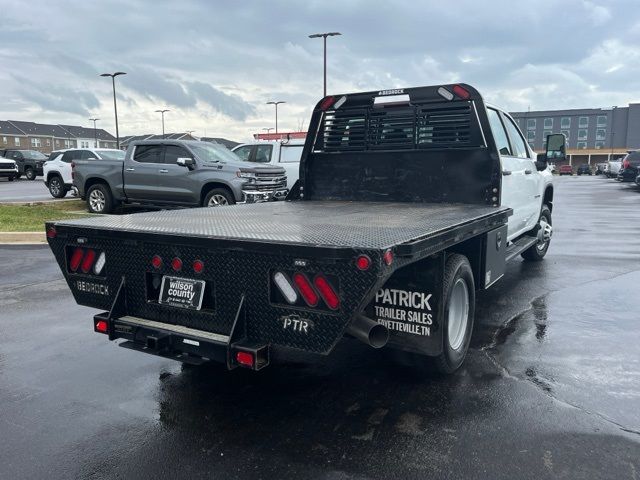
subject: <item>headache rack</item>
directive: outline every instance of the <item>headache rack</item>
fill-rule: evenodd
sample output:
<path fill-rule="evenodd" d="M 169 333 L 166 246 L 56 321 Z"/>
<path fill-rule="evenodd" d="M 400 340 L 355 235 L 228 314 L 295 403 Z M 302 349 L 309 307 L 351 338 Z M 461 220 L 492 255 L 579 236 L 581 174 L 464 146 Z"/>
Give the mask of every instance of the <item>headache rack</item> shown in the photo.
<path fill-rule="evenodd" d="M 413 104 L 381 108 L 375 106 L 329 110 L 323 114 L 318 135 L 314 147 L 314 152 L 330 152 L 380 150 L 433 149 L 468 148 L 485 146 L 484 139 L 481 131 L 475 105 L 472 101 L 452 102 L 422 104 Z"/>

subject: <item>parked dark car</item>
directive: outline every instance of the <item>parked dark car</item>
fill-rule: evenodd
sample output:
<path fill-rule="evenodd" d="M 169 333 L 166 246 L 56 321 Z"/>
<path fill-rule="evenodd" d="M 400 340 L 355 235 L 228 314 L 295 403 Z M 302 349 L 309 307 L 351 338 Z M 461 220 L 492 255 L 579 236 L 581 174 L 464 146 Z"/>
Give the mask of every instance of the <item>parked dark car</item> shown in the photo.
<path fill-rule="evenodd" d="M 634 182 L 639 174 L 640 176 L 640 151 L 629 152 L 622 162 L 622 167 L 617 176 L 617 180 L 624 182 Z"/>
<path fill-rule="evenodd" d="M 579 175 L 592 175 L 592 171 L 589 164 L 581 164 L 577 169 L 576 174 Z"/>
<path fill-rule="evenodd" d="M 570 177 L 573 173 L 571 165 L 561 165 L 558 171 L 560 176 L 565 175 L 570 175 Z"/>
<path fill-rule="evenodd" d="M 48 159 L 46 155 L 34 150 L 26 150 L 6 149 L 4 150 L 0 150 L 0 155 L 15 161 L 18 167 L 18 173 L 17 178 L 24 174 L 28 180 L 35 180 L 36 176 L 43 174 L 43 164 Z"/>

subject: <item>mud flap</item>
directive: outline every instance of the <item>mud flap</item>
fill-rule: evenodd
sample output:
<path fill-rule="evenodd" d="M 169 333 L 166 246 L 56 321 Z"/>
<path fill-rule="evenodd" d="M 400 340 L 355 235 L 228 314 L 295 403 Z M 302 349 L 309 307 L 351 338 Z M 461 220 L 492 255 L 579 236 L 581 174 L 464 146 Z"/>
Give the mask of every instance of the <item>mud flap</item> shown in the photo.
<path fill-rule="evenodd" d="M 365 310 L 368 317 L 387 327 L 390 335 L 387 347 L 432 356 L 439 355 L 442 351 L 442 336 L 443 300 L 444 293 L 443 278 L 446 255 L 442 252 L 396 271 L 376 294 Z"/>

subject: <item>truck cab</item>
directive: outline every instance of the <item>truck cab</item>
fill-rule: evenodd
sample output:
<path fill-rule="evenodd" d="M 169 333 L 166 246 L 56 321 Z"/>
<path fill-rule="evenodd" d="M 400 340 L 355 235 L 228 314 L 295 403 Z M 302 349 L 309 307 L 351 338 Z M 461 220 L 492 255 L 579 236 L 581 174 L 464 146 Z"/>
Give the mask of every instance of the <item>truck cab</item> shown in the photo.
<path fill-rule="evenodd" d="M 299 166 L 304 144 L 304 140 L 296 139 L 287 139 L 289 140 L 269 141 L 258 141 L 251 143 L 246 143 L 238 145 L 231 150 L 243 160 L 258 163 L 264 165 L 268 164 L 281 167 L 285 169 L 287 177 L 287 186 L 290 190 L 298 179 L 299 173 Z"/>

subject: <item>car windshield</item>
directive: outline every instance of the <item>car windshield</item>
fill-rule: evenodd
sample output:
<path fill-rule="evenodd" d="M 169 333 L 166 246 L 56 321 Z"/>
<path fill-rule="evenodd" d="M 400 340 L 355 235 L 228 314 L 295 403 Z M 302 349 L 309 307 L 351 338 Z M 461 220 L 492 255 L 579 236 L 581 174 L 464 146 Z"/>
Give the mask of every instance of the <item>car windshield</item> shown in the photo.
<path fill-rule="evenodd" d="M 125 152 L 120 150 L 100 150 L 95 152 L 100 159 L 111 160 L 124 160 L 125 156 Z"/>
<path fill-rule="evenodd" d="M 236 162 L 240 162 L 244 161 L 240 157 L 223 146 L 206 142 L 202 142 L 199 144 L 190 143 L 189 146 L 196 154 L 200 160 L 206 163 L 215 163 L 223 161 Z"/>
<path fill-rule="evenodd" d="M 44 160 L 48 158 L 48 157 L 40 152 L 31 150 L 25 150 L 27 151 L 22 151 L 23 156 L 26 158 L 36 160 Z"/>

